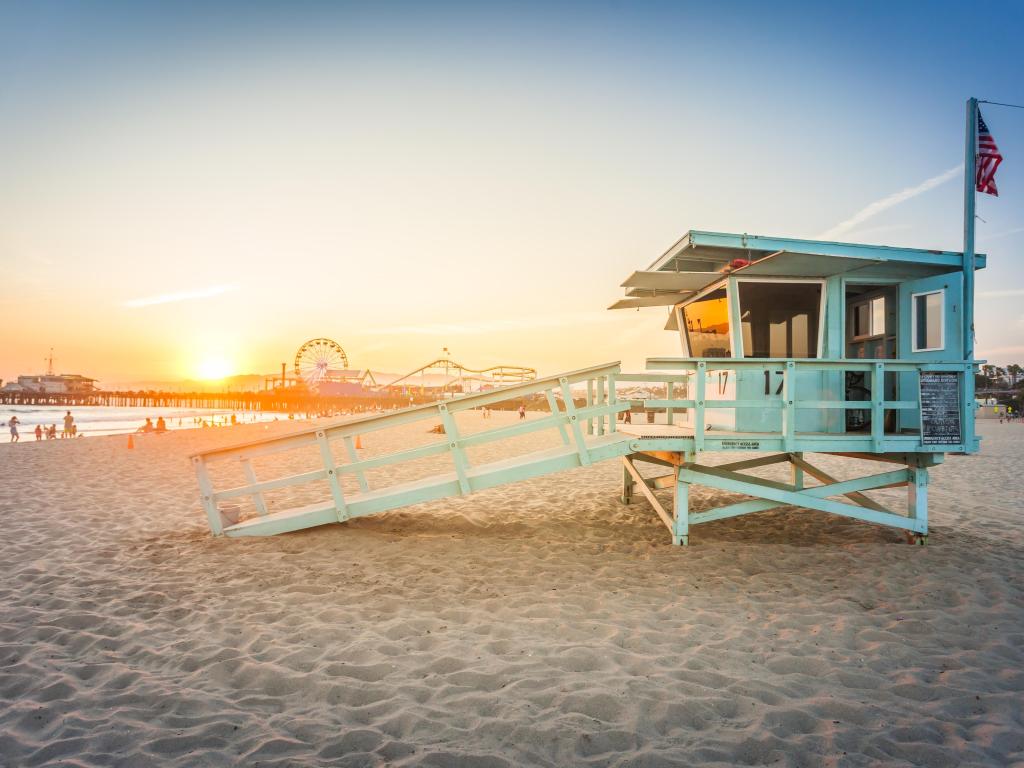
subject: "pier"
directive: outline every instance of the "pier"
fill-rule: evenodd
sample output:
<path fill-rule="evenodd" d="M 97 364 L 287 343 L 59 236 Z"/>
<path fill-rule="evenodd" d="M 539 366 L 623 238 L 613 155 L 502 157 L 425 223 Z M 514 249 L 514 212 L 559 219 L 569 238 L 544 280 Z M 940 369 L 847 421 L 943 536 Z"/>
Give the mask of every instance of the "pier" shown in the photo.
<path fill-rule="evenodd" d="M 135 407 L 141 408 L 162 407 L 189 409 L 213 409 L 248 412 L 318 413 L 351 410 L 389 409 L 409 405 L 425 398 L 417 394 L 401 395 L 381 392 L 368 396 L 339 395 L 335 396 L 322 396 L 303 388 L 283 388 L 268 391 L 248 392 L 219 392 L 107 391 L 98 390 L 85 392 L 52 393 L 33 391 L 0 391 L 0 405 L 81 407 L 92 406 Z"/>

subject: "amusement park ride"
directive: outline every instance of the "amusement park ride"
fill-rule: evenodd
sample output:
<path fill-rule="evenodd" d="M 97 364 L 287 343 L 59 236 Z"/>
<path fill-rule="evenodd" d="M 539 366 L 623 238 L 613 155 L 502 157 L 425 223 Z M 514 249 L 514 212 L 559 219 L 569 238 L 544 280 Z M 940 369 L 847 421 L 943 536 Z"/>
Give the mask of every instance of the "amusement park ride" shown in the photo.
<path fill-rule="evenodd" d="M 337 342 L 326 338 L 317 338 L 305 342 L 297 351 L 294 361 L 294 382 L 300 382 L 310 388 L 328 389 L 333 386 L 344 385 L 357 386 L 370 393 L 396 389 L 425 391 L 429 388 L 443 398 L 454 394 L 478 391 L 536 379 L 536 369 L 521 366 L 503 365 L 474 369 L 452 360 L 446 346 L 443 351 L 444 356 L 419 367 L 384 384 L 378 383 L 371 370 L 350 369 L 348 355 Z"/>

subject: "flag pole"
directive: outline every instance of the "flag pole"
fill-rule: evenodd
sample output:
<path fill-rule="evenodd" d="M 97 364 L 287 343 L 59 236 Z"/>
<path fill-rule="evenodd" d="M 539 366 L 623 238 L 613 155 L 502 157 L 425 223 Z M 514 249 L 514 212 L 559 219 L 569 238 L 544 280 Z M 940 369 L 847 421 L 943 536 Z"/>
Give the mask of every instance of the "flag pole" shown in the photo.
<path fill-rule="evenodd" d="M 963 303 L 963 348 L 964 360 L 969 362 L 974 359 L 975 231 L 976 178 L 978 110 L 978 99 L 971 97 L 966 103 L 964 186 Z M 965 374 L 964 411 L 966 450 L 973 451 L 974 433 L 974 371 L 973 366 Z"/>

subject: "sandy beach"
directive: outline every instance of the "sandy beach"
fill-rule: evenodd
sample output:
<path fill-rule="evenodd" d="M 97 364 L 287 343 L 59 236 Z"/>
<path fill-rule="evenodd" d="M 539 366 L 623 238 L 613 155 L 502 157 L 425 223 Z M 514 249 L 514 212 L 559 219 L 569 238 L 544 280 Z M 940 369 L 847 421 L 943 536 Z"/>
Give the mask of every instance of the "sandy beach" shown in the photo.
<path fill-rule="evenodd" d="M 0 446 L 0 518 L 0 764 L 7 766 L 514 766 L 727 766 L 1024 765 L 1024 462 L 1024 428 L 985 422 L 981 455 L 949 458 L 932 472 L 929 546 L 908 546 L 899 532 L 804 510 L 788 509 L 695 527 L 689 548 L 677 548 L 643 499 L 624 507 L 618 500 L 621 466 L 614 462 L 338 525 L 266 539 L 213 539 L 200 507 L 188 454 L 203 448 L 296 428 L 285 423 L 146 436 L 129 452 L 124 436 Z M 428 439 L 421 423 L 394 439 L 412 444 Z M 712 490 L 697 489 L 691 504 L 709 507 Z M 844 477 L 849 466 L 822 458 L 822 466 Z M 895 488 L 877 496 L 896 500 L 905 492 Z"/>

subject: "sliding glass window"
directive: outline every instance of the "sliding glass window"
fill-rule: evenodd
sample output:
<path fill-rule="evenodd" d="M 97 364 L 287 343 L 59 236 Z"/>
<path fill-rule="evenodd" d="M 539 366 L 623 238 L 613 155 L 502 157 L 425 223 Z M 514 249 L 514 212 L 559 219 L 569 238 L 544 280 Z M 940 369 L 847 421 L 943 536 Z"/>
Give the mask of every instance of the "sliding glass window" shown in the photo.
<path fill-rule="evenodd" d="M 821 316 L 822 284 L 817 282 L 786 282 L 782 281 L 760 282 L 741 280 L 738 284 L 744 358 L 776 358 L 793 359 L 818 357 L 818 350 Z"/>

